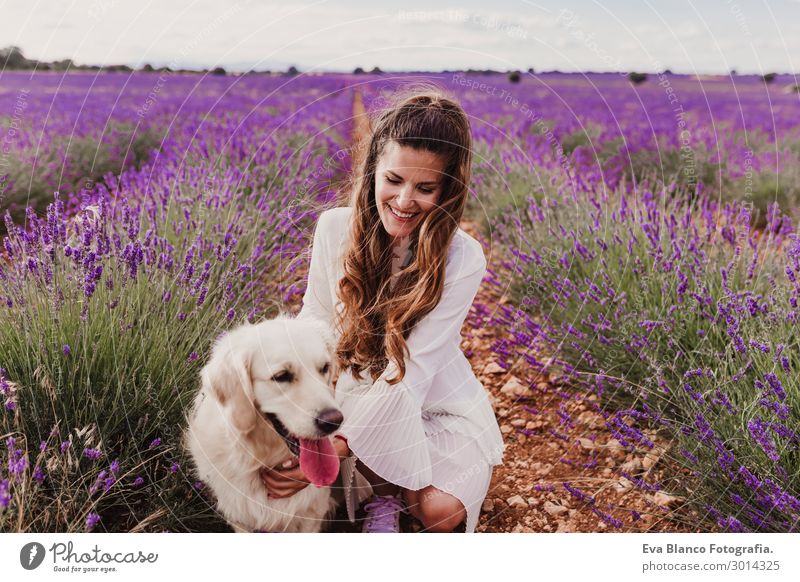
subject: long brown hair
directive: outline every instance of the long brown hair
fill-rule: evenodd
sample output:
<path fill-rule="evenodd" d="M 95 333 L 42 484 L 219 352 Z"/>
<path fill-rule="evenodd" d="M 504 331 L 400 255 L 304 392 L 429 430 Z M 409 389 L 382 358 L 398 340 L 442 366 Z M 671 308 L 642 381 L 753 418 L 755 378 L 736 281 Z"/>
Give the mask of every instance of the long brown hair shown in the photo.
<path fill-rule="evenodd" d="M 472 145 L 469 121 L 461 106 L 436 85 L 428 83 L 406 88 L 371 120 L 371 134 L 363 161 L 354 171 L 356 178 L 349 204 L 353 210 L 350 225 L 350 245 L 344 254 L 344 274 L 338 283 L 337 294 L 343 305 L 342 311 L 336 314 L 336 324 L 342 332 L 337 348 L 337 365 L 342 370 L 349 369 L 354 377 L 360 380 L 365 369 L 374 381 L 384 372 L 391 358 L 400 374 L 385 380 L 393 386 L 405 376 L 406 339 L 414 325 L 435 307 L 442 295 L 447 251 L 458 227 L 467 202 L 468 185 L 471 177 Z M 444 181 L 437 205 L 428 212 L 410 236 L 410 262 L 396 274 L 391 272 L 397 253 L 390 236 L 383 227 L 376 203 L 375 174 L 378 161 L 389 141 L 442 156 L 445 163 Z"/>

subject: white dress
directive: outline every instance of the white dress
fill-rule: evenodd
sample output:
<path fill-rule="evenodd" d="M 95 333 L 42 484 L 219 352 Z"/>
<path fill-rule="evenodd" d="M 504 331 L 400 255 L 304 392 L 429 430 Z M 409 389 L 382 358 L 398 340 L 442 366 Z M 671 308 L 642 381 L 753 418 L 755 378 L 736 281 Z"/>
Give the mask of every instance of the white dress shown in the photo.
<path fill-rule="evenodd" d="M 473 532 L 489 487 L 493 465 L 501 465 L 504 449 L 502 435 L 486 392 L 460 348 L 462 326 L 486 271 L 486 261 L 480 243 L 459 228 L 448 249 L 443 294 L 437 306 L 415 324 L 406 341 L 408 348 L 405 378 L 393 387 L 383 380 L 395 374 L 397 368 L 391 360 L 383 374 L 373 383 L 368 373 L 358 382 L 349 372 L 342 372 L 336 384 L 335 396 L 345 418 L 339 433 L 346 437 L 353 455 L 342 462 L 341 473 L 349 520 L 355 521 L 355 510 L 361 499 L 356 493 L 356 478 L 364 479 L 355 467 L 356 457 L 379 476 L 406 489 L 419 490 L 430 485 L 457 497 L 464 505 L 467 513 L 466 532 Z M 328 322 L 338 340 L 342 330 L 334 329 L 333 306 L 340 312 L 343 307 L 336 294 L 337 285 L 343 274 L 343 256 L 348 244 L 351 207 L 341 207 L 325 211 L 320 215 L 314 234 L 308 283 L 299 317 L 313 317 Z"/>

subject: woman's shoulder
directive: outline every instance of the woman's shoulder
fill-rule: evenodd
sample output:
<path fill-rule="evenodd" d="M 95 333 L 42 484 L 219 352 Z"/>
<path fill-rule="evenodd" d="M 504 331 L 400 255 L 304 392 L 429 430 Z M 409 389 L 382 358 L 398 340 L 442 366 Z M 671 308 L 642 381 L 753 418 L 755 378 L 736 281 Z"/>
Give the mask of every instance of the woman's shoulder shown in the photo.
<path fill-rule="evenodd" d="M 456 231 L 451 244 L 448 260 L 448 264 L 453 265 L 456 270 L 461 273 L 467 272 L 471 272 L 477 269 L 486 267 L 487 263 L 481 243 L 465 231 L 459 227 Z"/>
<path fill-rule="evenodd" d="M 324 229 L 343 230 L 346 226 L 352 213 L 352 208 L 348 207 L 336 207 L 325 210 L 321 213 L 318 219 L 319 226 Z"/>

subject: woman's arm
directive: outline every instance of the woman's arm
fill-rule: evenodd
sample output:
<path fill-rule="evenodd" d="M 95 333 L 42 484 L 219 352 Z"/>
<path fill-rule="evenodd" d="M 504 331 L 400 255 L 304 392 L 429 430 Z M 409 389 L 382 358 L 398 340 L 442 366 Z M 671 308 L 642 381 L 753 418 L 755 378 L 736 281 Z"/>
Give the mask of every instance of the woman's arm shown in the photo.
<path fill-rule="evenodd" d="M 333 319 L 333 308 L 331 298 L 328 274 L 328 263 L 327 234 L 331 217 L 330 211 L 325 211 L 318 218 L 313 237 L 311 259 L 309 267 L 307 287 L 303 299 L 303 305 L 297 318 L 314 318 L 325 322 L 332 327 Z"/>

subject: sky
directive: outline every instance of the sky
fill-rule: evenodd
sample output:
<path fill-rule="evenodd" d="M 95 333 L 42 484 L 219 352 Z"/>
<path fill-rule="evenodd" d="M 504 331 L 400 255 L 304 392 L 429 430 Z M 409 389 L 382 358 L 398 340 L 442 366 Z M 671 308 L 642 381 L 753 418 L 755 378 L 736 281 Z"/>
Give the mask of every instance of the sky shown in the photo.
<path fill-rule="evenodd" d="M 47 61 L 71 58 L 78 64 L 170 66 L 174 68 L 210 68 L 221 66 L 231 71 L 284 70 L 292 64 L 302 71 L 350 71 L 359 66 L 367 70 L 377 66 L 386 71 L 436 71 L 456 69 L 595 71 L 659 71 L 667 68 L 676 73 L 726 73 L 735 68 L 739 73 L 796 72 L 800 69 L 800 0 L 491 0 L 381 2 L 376 0 L 321 0 L 306 2 L 253 0 L 0 0 L 0 46 L 19 45 L 27 57 Z"/>

